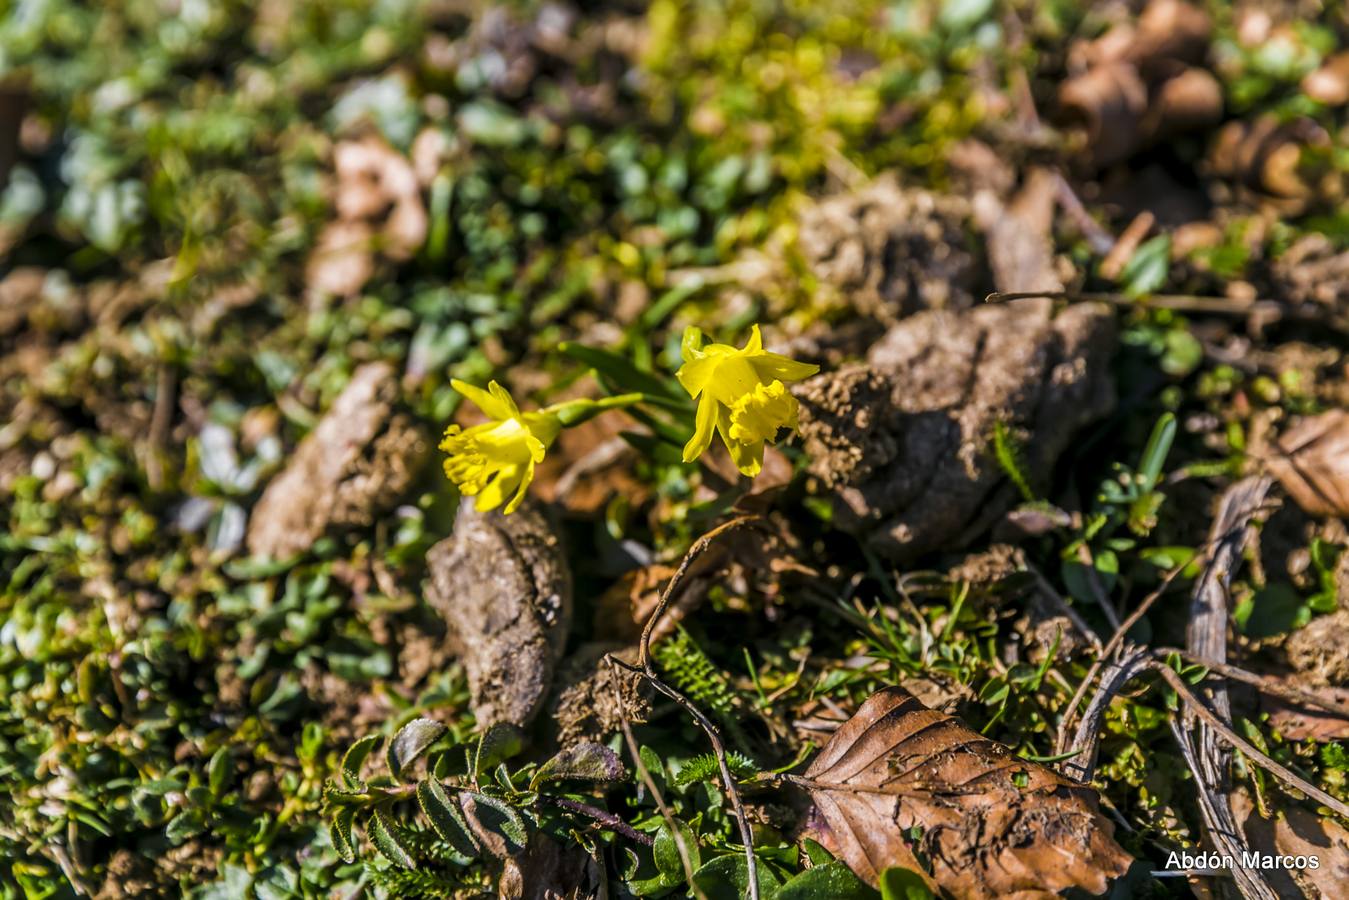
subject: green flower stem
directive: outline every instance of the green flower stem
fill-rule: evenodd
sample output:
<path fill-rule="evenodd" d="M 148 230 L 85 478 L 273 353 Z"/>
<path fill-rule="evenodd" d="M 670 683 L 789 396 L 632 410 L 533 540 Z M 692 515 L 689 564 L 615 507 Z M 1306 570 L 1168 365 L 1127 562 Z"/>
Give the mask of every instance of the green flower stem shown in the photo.
<path fill-rule="evenodd" d="M 564 402 L 548 408 L 544 411 L 555 416 L 564 427 L 571 427 L 582 423 L 608 410 L 632 406 L 647 400 L 647 395 L 640 393 L 629 393 L 595 400 L 591 399 L 582 399 Z"/>

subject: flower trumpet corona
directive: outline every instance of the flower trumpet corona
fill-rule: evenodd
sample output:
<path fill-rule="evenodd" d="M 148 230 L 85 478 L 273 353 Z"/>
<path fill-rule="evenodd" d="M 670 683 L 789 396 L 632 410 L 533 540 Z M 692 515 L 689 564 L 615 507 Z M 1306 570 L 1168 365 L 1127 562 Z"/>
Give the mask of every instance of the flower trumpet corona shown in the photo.
<path fill-rule="evenodd" d="M 503 514 L 510 514 L 520 505 L 534 476 L 535 470 L 563 428 L 578 424 L 607 409 L 630 405 L 640 399 L 640 394 L 630 394 L 596 400 L 584 399 L 562 402 L 534 412 L 522 413 L 508 392 L 495 381 L 490 382 L 486 390 L 456 379 L 451 382 L 453 388 L 481 409 L 490 420 L 467 428 L 449 425 L 439 448 L 447 454 L 444 467 L 447 476 L 464 496 L 474 496 L 477 510 L 488 511 L 504 505 Z"/>
<path fill-rule="evenodd" d="M 799 405 L 787 388 L 788 383 L 801 380 L 817 372 L 819 367 L 763 350 L 760 329 L 755 325 L 746 346 L 738 349 L 730 345 L 713 343 L 702 346 L 702 333 L 694 327 L 685 330 L 682 345 L 684 363 L 675 374 L 680 383 L 698 403 L 694 435 L 683 448 L 683 461 L 692 462 L 710 446 L 714 430 L 726 445 L 737 468 L 745 475 L 753 477 L 761 471 L 765 441 L 774 440 L 781 428 L 796 429 Z"/>

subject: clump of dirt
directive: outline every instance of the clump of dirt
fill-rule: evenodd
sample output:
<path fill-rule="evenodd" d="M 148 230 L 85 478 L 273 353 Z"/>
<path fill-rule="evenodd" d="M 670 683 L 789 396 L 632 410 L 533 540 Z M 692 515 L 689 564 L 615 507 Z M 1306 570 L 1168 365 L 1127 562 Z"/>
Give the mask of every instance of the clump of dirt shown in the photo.
<path fill-rule="evenodd" d="M 1115 399 L 1108 364 L 1115 338 L 1110 312 L 1096 305 L 1073 305 L 1056 316 L 1048 300 L 1030 300 L 982 307 L 966 313 L 925 312 L 897 324 L 870 352 L 867 365 L 852 366 L 806 380 L 794 390 L 801 404 L 800 431 L 811 462 L 812 490 L 832 497 L 835 525 L 864 539 L 874 551 L 900 563 L 936 549 L 961 546 L 1010 507 L 1016 493 L 993 453 L 995 432 L 1003 434 L 1002 446 L 1017 457 L 1017 467 L 1034 489 L 1046 486 L 1056 460 L 1079 429 L 1111 411 Z"/>
<path fill-rule="evenodd" d="M 1349 320 L 1349 251 L 1340 251 L 1326 235 L 1315 233 L 1305 235 L 1292 243 L 1272 264 L 1272 273 L 1277 289 L 1276 296 L 1296 304 L 1333 313 L 1341 322 Z"/>
<path fill-rule="evenodd" d="M 1301 680 L 1308 684 L 1323 686 L 1338 686 L 1349 683 L 1349 647 L 1343 638 L 1349 631 L 1349 609 L 1341 609 L 1331 614 L 1314 618 L 1310 623 L 1289 635 L 1284 646 L 1289 663 L 1297 672 Z"/>
<path fill-rule="evenodd" d="M 559 688 L 553 701 L 551 717 L 555 723 L 558 744 L 564 748 L 583 742 L 601 743 L 619 730 L 625 717 L 631 723 L 645 723 L 651 711 L 651 689 L 643 677 L 607 663 L 603 657 L 612 652 L 619 659 L 631 665 L 636 663 L 637 654 L 631 647 L 624 651 L 624 645 L 599 643 L 582 646 L 560 667 L 557 677 Z"/>
<path fill-rule="evenodd" d="M 972 306 L 979 269 L 965 227 L 970 215 L 967 202 L 959 198 L 901 187 L 893 177 L 883 177 L 860 190 L 826 197 L 801 216 L 799 246 L 811 269 L 823 284 L 833 287 L 859 315 L 889 324 L 924 309 L 960 309 Z"/>
<path fill-rule="evenodd" d="M 360 367 L 322 420 L 299 445 L 286 468 L 268 486 L 250 517 L 247 542 L 251 554 L 282 559 L 305 551 L 331 526 L 368 526 L 397 502 L 414 481 L 429 456 L 430 443 L 415 420 L 398 408 L 398 384 L 393 368 L 381 362 Z"/>
<path fill-rule="evenodd" d="M 479 512 L 469 504 L 461 505 L 452 535 L 431 548 L 427 555 L 428 579 L 425 599 L 446 621 L 448 644 L 465 666 L 471 694 L 471 705 L 481 728 L 500 722 L 526 726 L 539 712 L 552 686 L 555 665 L 563 649 L 571 616 L 572 594 L 571 574 L 559 539 L 538 506 L 528 502 L 509 516 Z"/>

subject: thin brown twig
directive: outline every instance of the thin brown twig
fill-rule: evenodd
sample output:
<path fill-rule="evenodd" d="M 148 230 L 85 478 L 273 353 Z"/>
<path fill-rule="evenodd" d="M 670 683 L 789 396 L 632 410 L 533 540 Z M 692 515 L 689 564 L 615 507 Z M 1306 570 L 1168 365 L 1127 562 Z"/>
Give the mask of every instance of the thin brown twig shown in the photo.
<path fill-rule="evenodd" d="M 1265 298 L 1248 301 L 1239 301 L 1221 297 L 1180 294 L 1152 294 L 1141 297 L 1115 292 L 1058 292 L 1028 291 L 1024 292 L 994 292 L 985 296 L 986 303 L 1043 298 L 1107 303 L 1111 305 L 1132 308 L 1153 308 L 1204 314 L 1241 316 L 1245 317 L 1262 312 L 1274 312 L 1294 318 L 1312 320 L 1312 316 L 1299 315 L 1282 307 L 1277 301 Z"/>
<path fill-rule="evenodd" d="M 1084 567 L 1086 580 L 1092 594 L 1092 598 L 1101 609 L 1107 621 L 1112 628 L 1116 629 L 1120 628 L 1120 617 L 1111 602 L 1107 592 L 1100 580 L 1095 564 L 1095 559 L 1088 545 L 1084 542 L 1077 545 L 1076 554 L 1079 561 Z"/>
<path fill-rule="evenodd" d="M 705 895 L 693 883 L 693 868 L 683 836 L 661 792 L 641 758 L 639 749 L 628 718 L 618 679 L 618 668 L 631 669 L 609 653 L 603 659 L 609 664 L 611 673 L 611 687 L 619 714 L 620 726 L 628 752 L 640 779 L 651 793 L 653 799 L 672 836 L 689 884 L 697 897 L 706 900 Z"/>
<path fill-rule="evenodd" d="M 1039 570 L 1027 560 L 1021 559 L 1027 570 L 1036 578 L 1037 587 L 1041 592 L 1054 606 L 1054 612 L 1064 615 L 1078 630 L 1093 648 L 1099 651 L 1102 646 L 1100 638 L 1097 634 L 1067 601 L 1054 588 Z"/>
<path fill-rule="evenodd" d="M 590 818 L 604 827 L 645 846 L 651 846 L 654 842 L 651 836 L 639 832 L 618 816 L 589 804 L 563 797 L 558 797 L 541 793 L 537 795 L 540 802 Z"/>
<path fill-rule="evenodd" d="M 1162 581 L 1116 629 L 1114 633 L 1098 654 L 1097 658 L 1078 687 L 1063 715 L 1055 742 L 1055 753 L 1060 754 L 1066 751 L 1069 729 L 1077 709 L 1106 661 L 1121 645 L 1126 634 L 1164 593 L 1171 584 L 1188 566 L 1176 566 L 1164 576 Z"/>
<path fill-rule="evenodd" d="M 1180 648 L 1154 648 L 1151 653 L 1160 658 L 1175 654 L 1193 664 L 1203 666 L 1225 677 L 1251 685 L 1261 692 L 1303 705 L 1312 706 L 1345 717 L 1349 717 L 1349 703 L 1327 699 L 1312 692 L 1293 686 L 1284 684 L 1233 665 L 1205 658 Z"/>
<path fill-rule="evenodd" d="M 1257 764 L 1349 821 L 1349 806 L 1318 788 L 1263 753 L 1238 735 L 1198 698 L 1180 676 L 1170 667 L 1152 660 L 1148 667 L 1157 671 L 1187 704 L 1188 708 L 1232 746 Z"/>
<path fill-rule="evenodd" d="M 719 525 L 702 536 L 692 545 L 662 593 L 656 607 L 645 624 L 639 647 L 639 663 L 642 674 L 653 687 L 683 708 L 692 717 L 707 736 L 712 746 L 726 792 L 730 800 L 744 846 L 750 895 L 751 900 L 760 900 L 756 857 L 754 853 L 753 835 L 738 787 L 730 770 L 725 747 L 718 730 L 702 711 L 680 692 L 664 682 L 656 671 L 650 655 L 650 641 L 656 625 L 668 607 L 671 598 L 687 574 L 693 562 L 719 537 L 729 532 L 757 522 L 758 516 L 741 516 Z M 609 657 L 614 664 L 624 666 L 622 662 Z"/>

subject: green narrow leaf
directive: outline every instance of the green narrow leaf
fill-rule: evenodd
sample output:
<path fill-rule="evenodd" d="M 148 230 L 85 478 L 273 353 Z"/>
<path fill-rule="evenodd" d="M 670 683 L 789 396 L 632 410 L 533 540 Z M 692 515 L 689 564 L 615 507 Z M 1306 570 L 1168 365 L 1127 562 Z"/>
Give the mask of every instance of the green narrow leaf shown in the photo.
<path fill-rule="evenodd" d="M 437 835 L 462 855 L 472 857 L 477 855 L 479 850 L 461 810 L 438 781 L 427 779 L 419 783 L 416 791 L 418 803 Z"/>
<path fill-rule="evenodd" d="M 671 379 L 664 379 L 638 368 L 629 360 L 613 352 L 565 341 L 558 350 L 595 370 L 599 375 L 603 376 L 616 388 L 618 393 L 632 391 L 679 400 L 685 398 L 681 388 Z"/>
<path fill-rule="evenodd" d="M 1141 486 L 1143 491 L 1151 491 L 1158 483 L 1163 466 L 1172 446 L 1178 426 L 1174 414 L 1167 412 L 1160 417 L 1153 430 L 1140 460 L 1139 473 L 1144 481 Z"/>
<path fill-rule="evenodd" d="M 582 742 L 561 751 L 539 767 L 530 783 L 530 791 L 534 790 L 539 784 L 557 780 L 570 779 L 603 782 L 613 782 L 625 780 L 627 773 L 618 755 L 604 745 L 588 742 Z"/>
<path fill-rule="evenodd" d="M 208 786 L 212 795 L 218 797 L 223 793 L 233 772 L 233 757 L 229 747 L 222 747 L 213 754 L 208 764 Z"/>
<path fill-rule="evenodd" d="M 367 735 L 354 743 L 344 754 L 341 765 L 343 776 L 351 787 L 356 787 L 362 784 L 359 774 L 361 768 L 370 754 L 382 739 L 379 735 Z"/>
<path fill-rule="evenodd" d="M 348 863 L 353 863 L 356 859 L 356 849 L 352 834 L 355 815 L 355 809 L 350 807 L 339 810 L 330 821 L 330 832 L 333 846 L 341 858 Z"/>
<path fill-rule="evenodd" d="M 427 718 L 418 718 L 409 722 L 401 728 L 390 743 L 386 755 L 389 771 L 395 778 L 402 779 L 404 769 L 425 753 L 427 749 L 444 735 L 447 730 L 446 726 L 438 721 Z"/>
<path fill-rule="evenodd" d="M 498 798 L 478 792 L 467 792 L 476 804 L 476 817 L 484 828 L 500 835 L 521 850 L 525 847 L 528 837 L 527 826 L 522 816 L 511 806 Z"/>
<path fill-rule="evenodd" d="M 369 827 L 369 834 L 378 851 L 393 863 L 408 869 L 416 869 L 416 863 L 408 849 L 402 844 L 396 832 L 396 827 L 386 814 L 377 810 L 373 815 Z"/>

